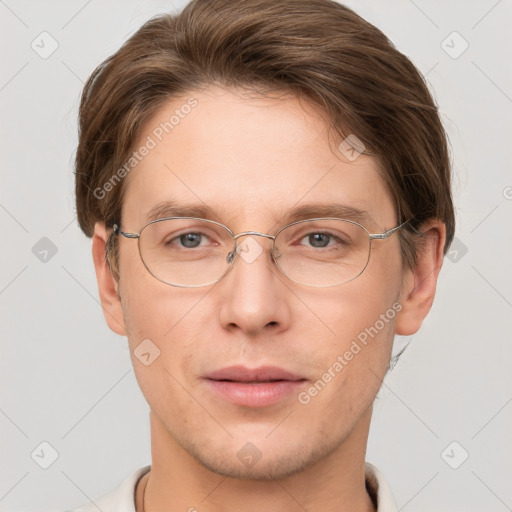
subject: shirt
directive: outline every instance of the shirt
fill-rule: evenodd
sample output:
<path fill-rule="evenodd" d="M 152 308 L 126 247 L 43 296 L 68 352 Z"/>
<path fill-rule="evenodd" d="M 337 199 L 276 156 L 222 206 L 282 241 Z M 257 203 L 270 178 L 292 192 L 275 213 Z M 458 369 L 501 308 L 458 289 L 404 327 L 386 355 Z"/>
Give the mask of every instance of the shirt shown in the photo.
<path fill-rule="evenodd" d="M 123 480 L 120 486 L 113 491 L 92 502 L 70 512 L 98 512 L 99 509 L 103 512 L 136 512 L 135 503 L 135 492 L 138 481 L 152 468 L 149 465 L 137 470 Z M 371 497 L 377 504 L 377 512 L 399 512 L 390 490 L 382 474 L 376 467 L 366 462 L 365 469 L 366 487 Z"/>

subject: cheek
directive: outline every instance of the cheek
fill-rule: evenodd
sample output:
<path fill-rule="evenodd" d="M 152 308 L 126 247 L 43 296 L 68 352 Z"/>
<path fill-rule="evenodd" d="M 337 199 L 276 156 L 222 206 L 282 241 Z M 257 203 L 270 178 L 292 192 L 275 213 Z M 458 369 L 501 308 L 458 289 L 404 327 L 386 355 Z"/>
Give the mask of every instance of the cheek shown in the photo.
<path fill-rule="evenodd" d="M 120 293 L 130 351 L 135 371 L 141 385 L 147 384 L 154 387 L 160 377 L 150 383 L 146 376 L 155 373 L 150 370 L 167 368 L 173 374 L 182 360 L 192 354 L 198 339 L 197 327 L 205 320 L 200 318 L 201 303 L 207 291 L 173 287 L 159 281 L 146 270 L 137 252 L 124 255 L 120 263 Z M 123 280 L 123 276 L 129 276 L 129 279 Z"/>
<path fill-rule="evenodd" d="M 354 368 L 369 366 L 382 366 L 383 360 L 387 363 L 393 341 L 395 317 L 401 308 L 400 304 L 396 302 L 396 291 L 379 290 L 372 287 L 365 291 L 360 288 L 354 293 L 348 294 L 325 302 L 320 309 L 323 313 L 322 317 L 332 332 L 332 342 L 323 345 L 324 358 L 328 356 L 331 363 L 342 358 L 344 365 Z"/>
<path fill-rule="evenodd" d="M 299 403 L 303 405 L 309 416 L 319 423 L 328 422 L 332 429 L 342 434 L 358 422 L 363 416 L 373 402 L 388 368 L 394 334 L 394 319 L 396 312 L 390 303 L 374 293 L 358 300 L 337 299 L 338 312 L 330 311 L 331 317 L 337 319 L 330 324 L 336 335 L 332 343 L 324 343 L 315 356 L 315 378 L 298 398 Z"/>
<path fill-rule="evenodd" d="M 305 296 L 304 301 L 310 304 L 316 304 L 316 309 L 320 317 L 331 332 L 332 338 L 336 340 L 334 344 L 335 348 L 339 350 L 348 349 L 352 341 L 358 340 L 364 343 L 371 334 L 371 339 L 384 337 L 387 341 L 381 345 L 387 346 L 392 341 L 395 317 L 401 306 L 397 301 L 400 293 L 401 273 L 400 262 L 393 258 L 389 259 L 382 258 L 373 264 L 370 262 L 366 270 L 354 280 L 341 286 L 323 290 L 321 294 Z M 324 345 L 328 348 L 329 344 Z"/>
<path fill-rule="evenodd" d="M 187 380 L 188 372 L 184 370 L 189 367 L 201 352 L 201 334 L 205 330 L 199 328 L 203 321 L 196 314 L 196 307 L 201 302 L 201 296 L 178 292 L 165 285 L 165 290 L 161 290 L 158 284 L 137 293 L 133 289 L 128 299 L 124 301 L 123 307 L 131 358 L 137 381 L 151 409 L 164 415 L 169 410 L 177 417 L 186 416 L 186 410 L 194 405 L 188 394 L 183 391 L 183 386 L 188 389 L 190 384 Z"/>
<path fill-rule="evenodd" d="M 141 288 L 133 288 L 127 292 L 122 300 L 128 339 L 133 351 L 140 342 L 145 339 L 150 339 L 157 345 L 163 355 L 175 360 L 177 354 L 185 354 L 193 349 L 197 342 L 199 342 L 197 329 L 205 320 L 201 314 L 201 303 L 206 292 L 177 289 L 156 281 Z"/>
<path fill-rule="evenodd" d="M 326 389 L 324 398 L 317 402 L 332 401 L 338 407 L 348 413 L 356 409 L 364 409 L 373 401 L 388 367 L 394 338 L 395 319 L 402 306 L 397 300 L 400 292 L 401 264 L 397 258 L 386 258 L 384 253 L 382 258 L 377 259 L 355 280 L 316 296 L 303 297 L 306 303 L 315 304 L 320 318 L 332 333 L 318 346 L 316 370 L 318 379 L 308 395 L 312 397 Z"/>
<path fill-rule="evenodd" d="M 136 344 L 146 338 L 154 339 L 155 342 L 162 340 L 172 328 L 179 318 L 185 315 L 187 309 L 194 307 L 190 300 L 182 300 L 182 295 L 186 295 L 178 288 L 174 288 L 157 280 L 145 267 L 138 252 L 137 243 L 120 248 L 120 260 L 119 264 L 120 278 L 120 293 L 128 337 L 131 343 Z"/>

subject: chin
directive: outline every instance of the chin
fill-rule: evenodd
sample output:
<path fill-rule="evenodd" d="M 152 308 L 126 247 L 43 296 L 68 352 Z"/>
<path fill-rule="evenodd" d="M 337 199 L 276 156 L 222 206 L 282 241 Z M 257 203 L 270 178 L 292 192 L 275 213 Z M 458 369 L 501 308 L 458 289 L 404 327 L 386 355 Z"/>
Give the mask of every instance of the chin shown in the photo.
<path fill-rule="evenodd" d="M 273 440 L 267 439 L 263 436 L 253 442 L 245 440 L 231 438 L 217 444 L 211 440 L 203 444 L 187 443 L 182 443 L 182 447 L 200 464 L 213 473 L 226 477 L 244 480 L 253 480 L 266 481 L 284 479 L 304 471 L 329 455 L 341 444 L 341 440 L 333 438 L 331 433 L 331 437 L 326 436 L 312 437 L 298 436 L 295 440 L 290 436 L 284 436 L 288 441 L 283 443 L 283 437 Z"/>

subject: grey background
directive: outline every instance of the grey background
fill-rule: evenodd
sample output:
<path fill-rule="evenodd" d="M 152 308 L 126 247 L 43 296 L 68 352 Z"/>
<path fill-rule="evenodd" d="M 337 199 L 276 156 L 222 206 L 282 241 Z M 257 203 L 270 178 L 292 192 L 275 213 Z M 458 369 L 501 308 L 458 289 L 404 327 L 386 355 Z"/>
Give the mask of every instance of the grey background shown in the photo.
<path fill-rule="evenodd" d="M 100 309 L 88 239 L 78 230 L 74 210 L 72 162 L 77 139 L 76 114 L 79 94 L 86 76 L 150 16 L 180 7 L 184 2 L 160 1 L 46 1 L 0 0 L 1 75 L 0 100 L 2 114 L 0 216 L 2 225 L 0 295 L 2 341 L 0 359 L 0 427 L 1 431 L 0 504 L 1 511 L 48 511 L 72 508 L 115 488 L 130 472 L 150 462 L 148 407 L 135 381 L 125 340 L 108 331 Z M 402 511 L 512 511 L 512 403 L 511 341 L 512 275 L 511 271 L 512 177 L 510 170 L 512 131 L 509 123 L 512 107 L 510 38 L 512 14 L 511 1 L 366 0 L 345 3 L 383 30 L 426 76 L 437 99 L 452 145 L 455 174 L 454 191 L 458 222 L 455 245 L 445 261 L 433 310 L 419 333 L 410 339 L 397 339 L 397 349 L 411 342 L 397 366 L 387 377 L 375 405 L 367 458 L 383 471 Z M 30 46 L 34 39 L 40 52 L 51 49 L 51 40 L 38 34 L 46 30 L 58 43 L 58 49 L 45 60 Z M 59 456 L 47 470 L 39 466 L 50 461 L 51 449 L 39 443 L 48 441 Z M 456 31 L 470 44 L 467 50 L 455 59 L 465 43 L 451 32 Z"/>

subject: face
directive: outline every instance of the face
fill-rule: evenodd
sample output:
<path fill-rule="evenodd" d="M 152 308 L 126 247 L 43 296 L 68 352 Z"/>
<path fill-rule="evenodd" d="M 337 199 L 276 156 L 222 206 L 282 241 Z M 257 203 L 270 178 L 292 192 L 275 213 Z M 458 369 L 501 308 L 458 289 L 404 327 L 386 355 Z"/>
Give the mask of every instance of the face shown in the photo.
<path fill-rule="evenodd" d="M 261 237 L 252 238 L 264 251 L 252 261 L 239 258 L 220 282 L 201 288 L 183 288 L 166 285 L 151 275 L 142 263 L 135 240 L 119 237 L 119 290 L 121 308 L 116 330 L 128 336 L 136 377 L 162 433 L 205 467 L 220 474 L 254 479 L 279 478 L 299 472 L 341 449 L 356 432 L 367 432 L 371 406 L 388 366 L 404 280 L 398 236 L 374 241 L 368 266 L 358 278 L 338 286 L 317 288 L 298 284 L 284 277 L 269 257 L 270 239 Z M 339 204 L 366 212 L 364 224 L 370 233 L 380 233 L 398 224 L 389 192 L 379 176 L 378 162 L 364 155 L 351 162 L 328 139 L 327 124 L 315 107 L 293 97 L 265 98 L 213 87 L 169 102 L 146 126 L 140 138 L 141 144 L 151 137 L 158 143 L 131 172 L 125 187 L 122 220 L 122 231 L 139 233 L 154 206 L 169 201 L 185 206 L 208 206 L 222 223 L 236 233 L 250 230 L 275 235 L 288 211 L 297 206 Z M 271 384 L 234 384 L 205 378 L 215 372 L 234 365 L 247 368 L 276 367 L 293 374 L 297 380 Z M 159 142 L 153 131 L 193 96 L 198 102 Z M 138 346 L 149 348 L 151 360 L 159 349 L 159 356 L 146 366 L 137 358 Z M 262 457 L 253 465 L 250 457 Z"/>

